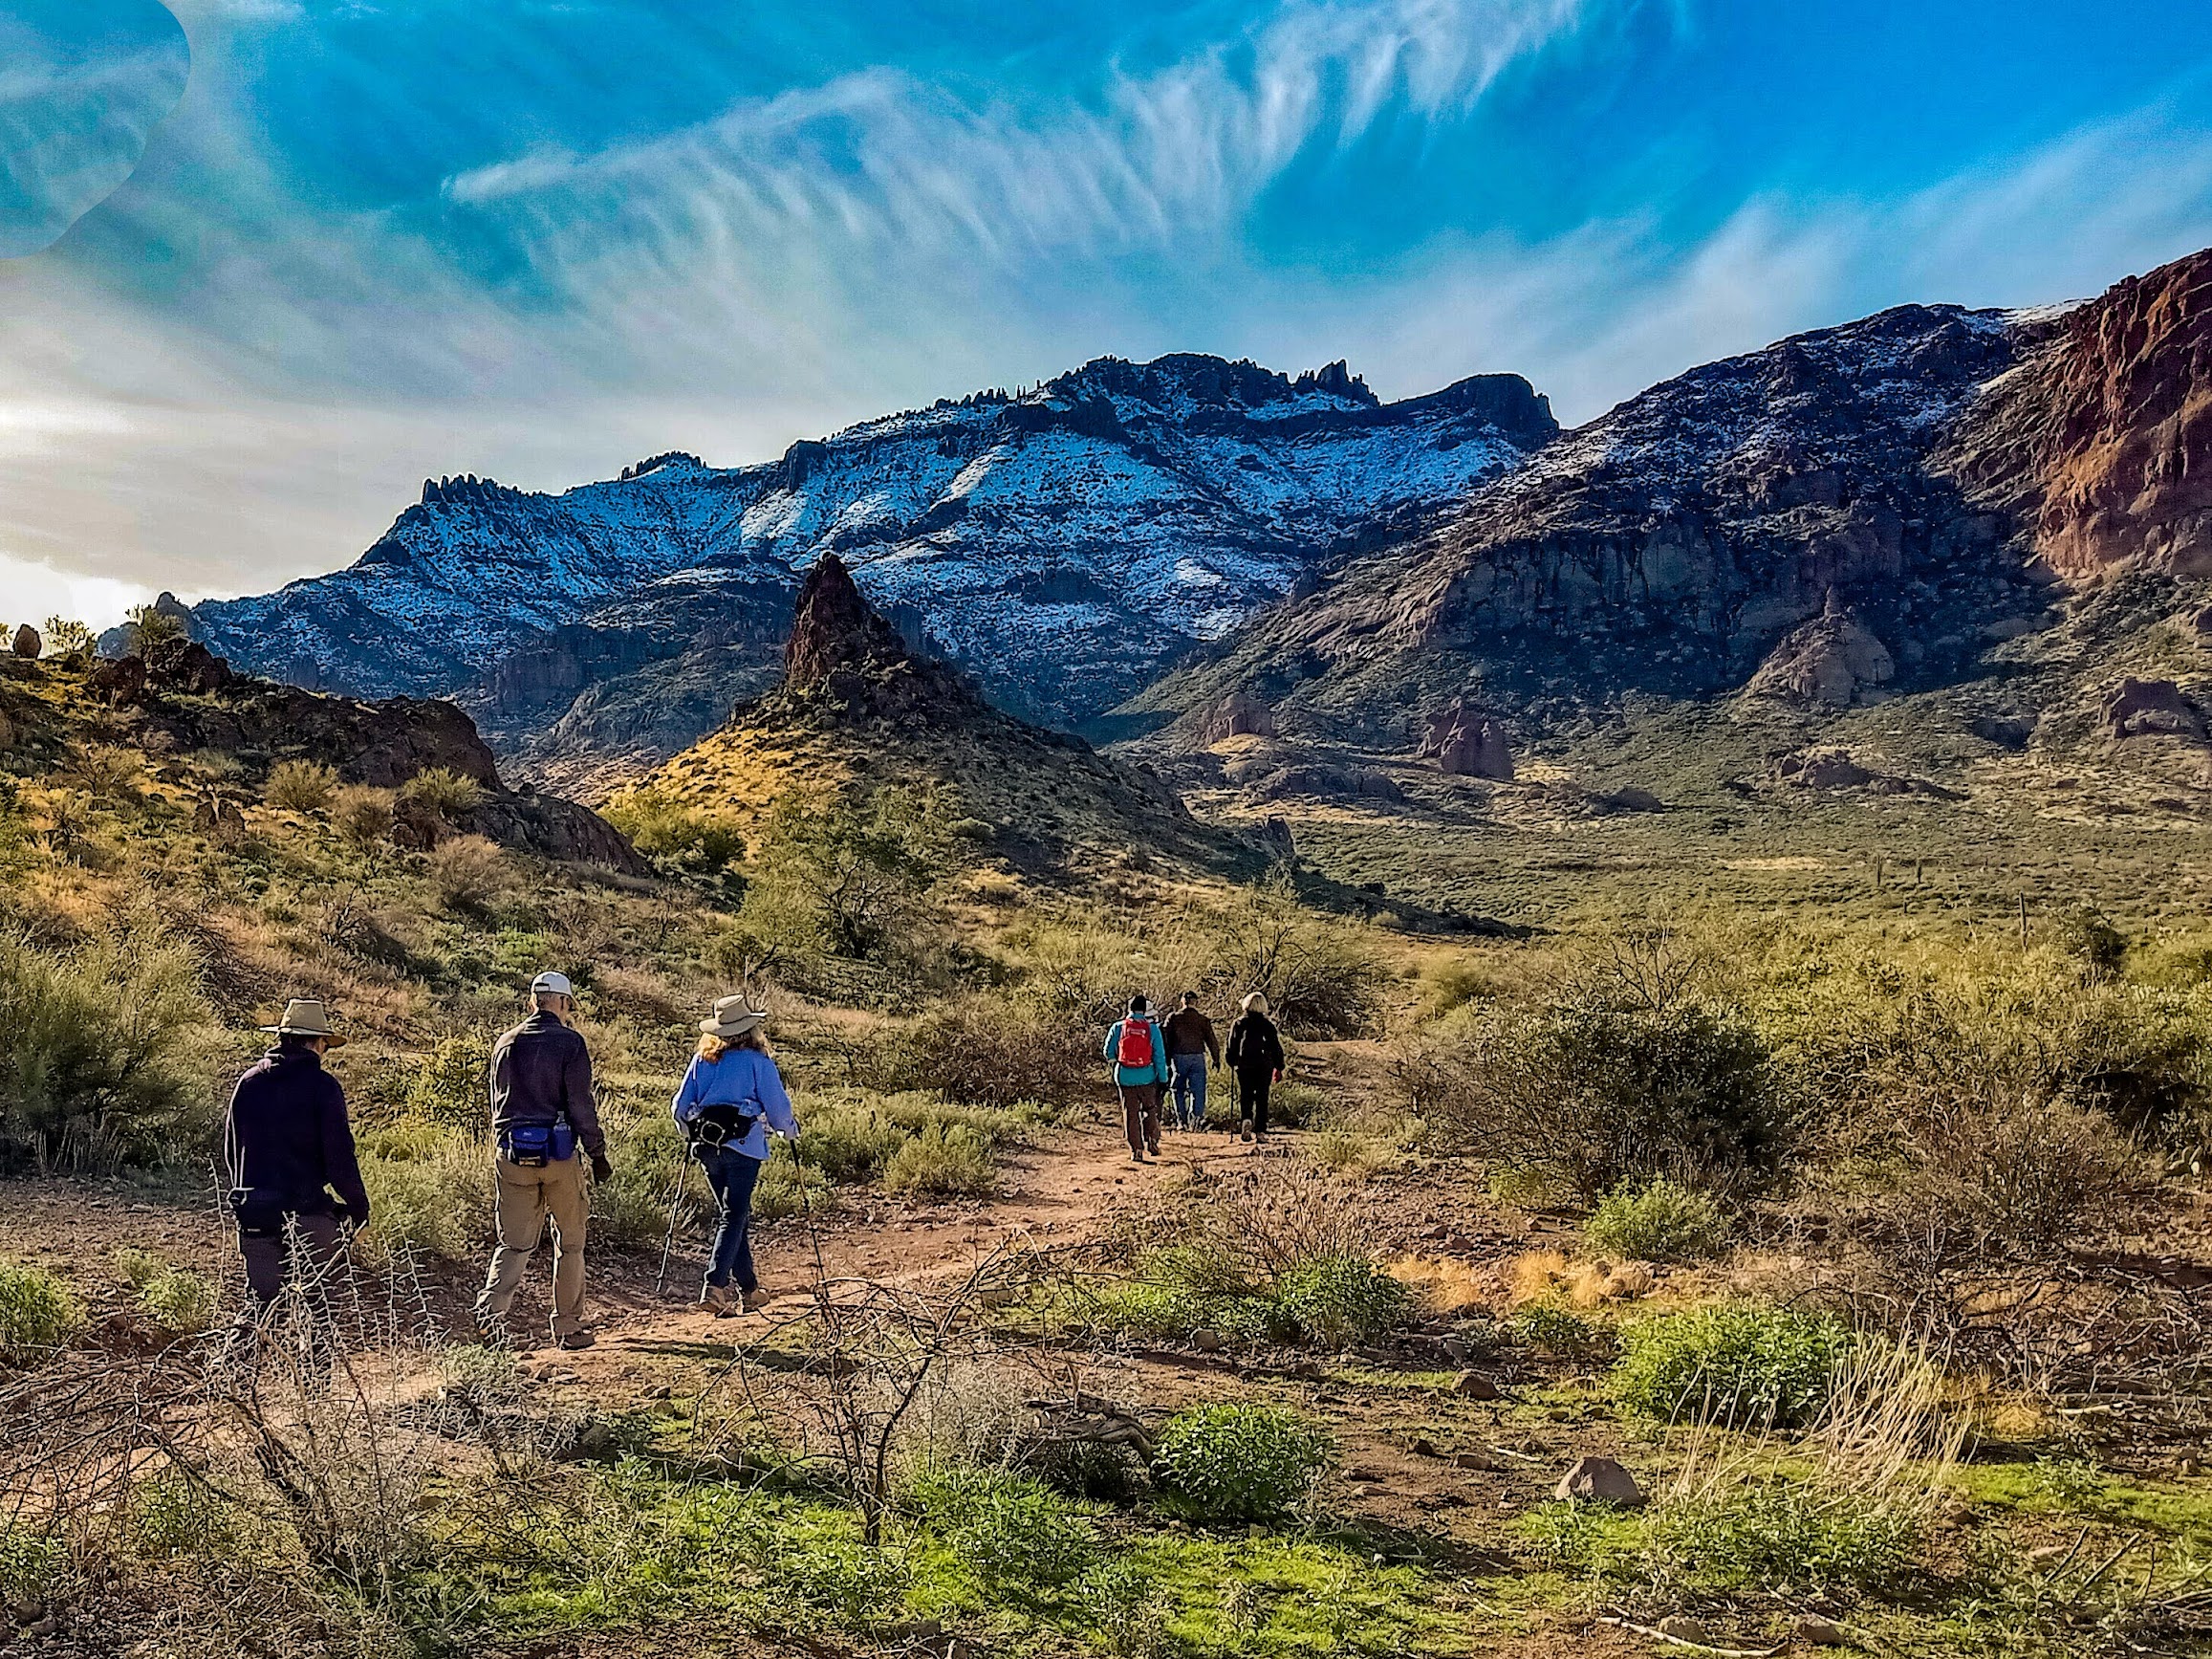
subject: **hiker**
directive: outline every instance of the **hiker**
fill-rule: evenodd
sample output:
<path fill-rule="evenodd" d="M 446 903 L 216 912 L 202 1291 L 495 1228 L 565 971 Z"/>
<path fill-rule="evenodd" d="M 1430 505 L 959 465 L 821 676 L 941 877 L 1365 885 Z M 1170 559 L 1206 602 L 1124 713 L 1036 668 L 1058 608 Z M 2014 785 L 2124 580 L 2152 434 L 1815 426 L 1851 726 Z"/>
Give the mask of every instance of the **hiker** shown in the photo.
<path fill-rule="evenodd" d="M 1247 1141 L 1266 1140 L 1270 1088 L 1281 1081 L 1286 1058 L 1279 1032 L 1269 1016 L 1269 1003 L 1265 994 L 1254 991 L 1243 999 L 1241 1017 L 1233 1024 L 1227 1047 L 1227 1063 L 1235 1079 L 1240 1102 L 1242 1138 Z"/>
<path fill-rule="evenodd" d="M 588 1156 L 594 1180 L 605 1184 L 613 1175 L 594 1101 L 591 1060 L 583 1037 L 573 1029 L 574 987 L 565 974 L 550 971 L 539 974 L 529 989 L 530 1016 L 496 1039 L 491 1055 L 490 1086 L 496 1175 L 496 1248 L 475 1315 L 479 1341 L 492 1342 L 504 1335 L 506 1316 L 550 1214 L 553 1233 L 552 1332 L 560 1348 L 589 1348 L 596 1339 L 583 1321 L 586 1235 L 590 1204 L 579 1149 Z"/>
<path fill-rule="evenodd" d="M 1168 1077 L 1165 1044 L 1158 1023 L 1152 1018 L 1146 997 L 1140 993 L 1130 997 L 1125 1017 L 1109 1030 L 1103 1052 L 1104 1059 L 1114 1062 L 1115 1077 L 1123 1110 L 1125 1132 L 1133 1161 L 1140 1163 L 1160 1153 L 1161 1093 Z"/>
<path fill-rule="evenodd" d="M 323 1055 L 343 1042 L 322 1000 L 291 999 L 277 1024 L 259 1028 L 277 1039 L 258 1062 L 246 1072 L 235 1087 L 223 1128 L 227 1204 L 236 1222 L 245 1272 L 257 1311 L 264 1315 L 281 1296 L 289 1273 L 296 1275 L 313 1301 L 319 1303 L 343 1249 L 342 1226 L 366 1224 L 369 1209 L 341 1085 L 323 1066 Z"/>
<path fill-rule="evenodd" d="M 718 1318 L 757 1311 L 762 1299 L 750 1248 L 751 1200 L 770 1150 L 768 1136 L 771 1131 L 796 1144 L 799 1131 L 792 1104 L 763 1033 L 767 1010 L 750 1007 L 742 994 L 719 999 L 700 1024 L 698 1048 L 672 1103 L 674 1119 L 686 1134 L 687 1153 L 701 1163 L 718 1205 L 718 1219 L 700 1301 Z"/>
<path fill-rule="evenodd" d="M 1223 1060 L 1220 1045 L 1211 1020 L 1199 1009 L 1197 992 L 1184 992 L 1180 1010 L 1164 1021 L 1163 1032 L 1172 1079 L 1173 1119 L 1182 1129 L 1202 1130 L 1206 1127 L 1206 1098 L 1209 1058 L 1216 1066 Z"/>

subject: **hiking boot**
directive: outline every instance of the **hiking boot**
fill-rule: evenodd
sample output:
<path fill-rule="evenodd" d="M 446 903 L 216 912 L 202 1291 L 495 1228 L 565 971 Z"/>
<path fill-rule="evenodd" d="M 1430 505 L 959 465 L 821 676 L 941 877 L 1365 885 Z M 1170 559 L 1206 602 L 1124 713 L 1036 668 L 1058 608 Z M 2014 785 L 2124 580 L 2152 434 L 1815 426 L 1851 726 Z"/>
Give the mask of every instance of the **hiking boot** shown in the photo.
<path fill-rule="evenodd" d="M 1147 1143 L 1147 1151 L 1152 1157 L 1157 1158 L 1160 1155 L 1160 1146 L 1158 1141 Z"/>
<path fill-rule="evenodd" d="M 1141 1152 L 1134 1149 L 1130 1152 L 1131 1161 L 1141 1165 L 1147 1162 L 1145 1155 Z"/>
<path fill-rule="evenodd" d="M 596 1344 L 596 1335 L 589 1329 L 580 1329 L 560 1335 L 556 1339 L 556 1344 L 560 1349 L 572 1351 L 589 1348 Z"/>
<path fill-rule="evenodd" d="M 757 1289 L 741 1293 L 737 1305 L 737 1310 L 748 1315 L 761 1311 L 767 1304 L 768 1299 L 765 1293 Z"/>
<path fill-rule="evenodd" d="M 710 1284 L 704 1287 L 700 1299 L 700 1306 L 717 1317 L 727 1317 L 738 1309 L 739 1301 L 738 1294 L 729 1286 Z"/>
<path fill-rule="evenodd" d="M 1251 1142 L 1254 1138 L 1253 1126 L 1248 1119 L 1242 1123 L 1240 1131 L 1242 1140 Z"/>

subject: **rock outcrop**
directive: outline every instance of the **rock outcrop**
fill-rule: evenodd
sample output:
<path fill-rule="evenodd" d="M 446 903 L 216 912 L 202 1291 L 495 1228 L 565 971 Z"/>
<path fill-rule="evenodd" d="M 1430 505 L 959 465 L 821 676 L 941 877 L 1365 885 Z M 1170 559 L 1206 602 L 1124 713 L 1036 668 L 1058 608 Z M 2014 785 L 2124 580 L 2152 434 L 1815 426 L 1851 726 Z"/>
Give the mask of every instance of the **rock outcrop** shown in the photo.
<path fill-rule="evenodd" d="M 2033 550 L 2059 575 L 2080 578 L 2137 558 L 2177 576 L 2212 576 L 2212 251 L 2202 251 L 2124 281 L 2045 328 L 2046 340 L 2023 367 L 1998 384 L 1954 440 L 1952 463 L 1964 478 L 2029 524 Z"/>
<path fill-rule="evenodd" d="M 1428 717 L 1417 752 L 1420 756 L 1435 759 L 1441 772 L 1509 782 L 1515 774 L 1506 729 L 1500 721 L 1484 711 L 1468 709 L 1463 700 L 1457 700 Z"/>
<path fill-rule="evenodd" d="M 1209 746 L 1238 736 L 1274 736 L 1277 731 L 1273 709 L 1244 688 L 1231 689 L 1199 714 L 1196 721 L 1196 740 L 1202 745 Z"/>
<path fill-rule="evenodd" d="M 1834 709 L 1849 707 L 1866 691 L 1885 685 L 1895 677 L 1896 665 L 1889 651 L 1850 607 L 1839 604 L 1832 592 L 1820 616 L 1789 631 L 1767 656 L 1744 688 L 1746 696 L 1768 698 L 1802 708 Z"/>
<path fill-rule="evenodd" d="M 43 648 L 42 639 L 37 629 L 27 623 L 22 623 L 12 635 L 11 647 L 13 655 L 19 659 L 35 660 L 40 656 Z"/>
<path fill-rule="evenodd" d="M 2105 731 L 2115 739 L 2153 735 L 2175 736 L 2201 743 L 2207 738 L 2203 715 L 2190 703 L 2178 684 L 2169 680 L 2144 680 L 2132 677 L 2122 679 L 2099 699 L 2099 712 Z"/>

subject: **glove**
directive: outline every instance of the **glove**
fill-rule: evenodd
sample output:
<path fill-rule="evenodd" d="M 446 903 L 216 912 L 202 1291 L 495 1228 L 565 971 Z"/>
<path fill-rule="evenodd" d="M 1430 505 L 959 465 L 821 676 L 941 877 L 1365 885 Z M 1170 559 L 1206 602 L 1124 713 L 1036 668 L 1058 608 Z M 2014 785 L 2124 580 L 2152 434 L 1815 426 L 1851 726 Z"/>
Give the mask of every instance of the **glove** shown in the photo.
<path fill-rule="evenodd" d="M 603 1153 L 591 1154 L 591 1168 L 595 1181 L 601 1184 L 611 1182 L 614 1168 Z"/>

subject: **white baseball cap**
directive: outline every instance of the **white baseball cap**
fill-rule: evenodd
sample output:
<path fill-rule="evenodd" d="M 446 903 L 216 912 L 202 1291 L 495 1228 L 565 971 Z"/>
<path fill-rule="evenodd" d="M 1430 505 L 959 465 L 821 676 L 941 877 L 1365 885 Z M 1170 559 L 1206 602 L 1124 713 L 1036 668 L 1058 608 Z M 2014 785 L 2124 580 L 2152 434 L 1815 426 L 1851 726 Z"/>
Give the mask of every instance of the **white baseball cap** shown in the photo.
<path fill-rule="evenodd" d="M 568 977 L 557 971 L 548 971 L 539 974 L 531 983 L 531 990 L 533 993 L 544 993 L 573 996 L 574 987 Z"/>

